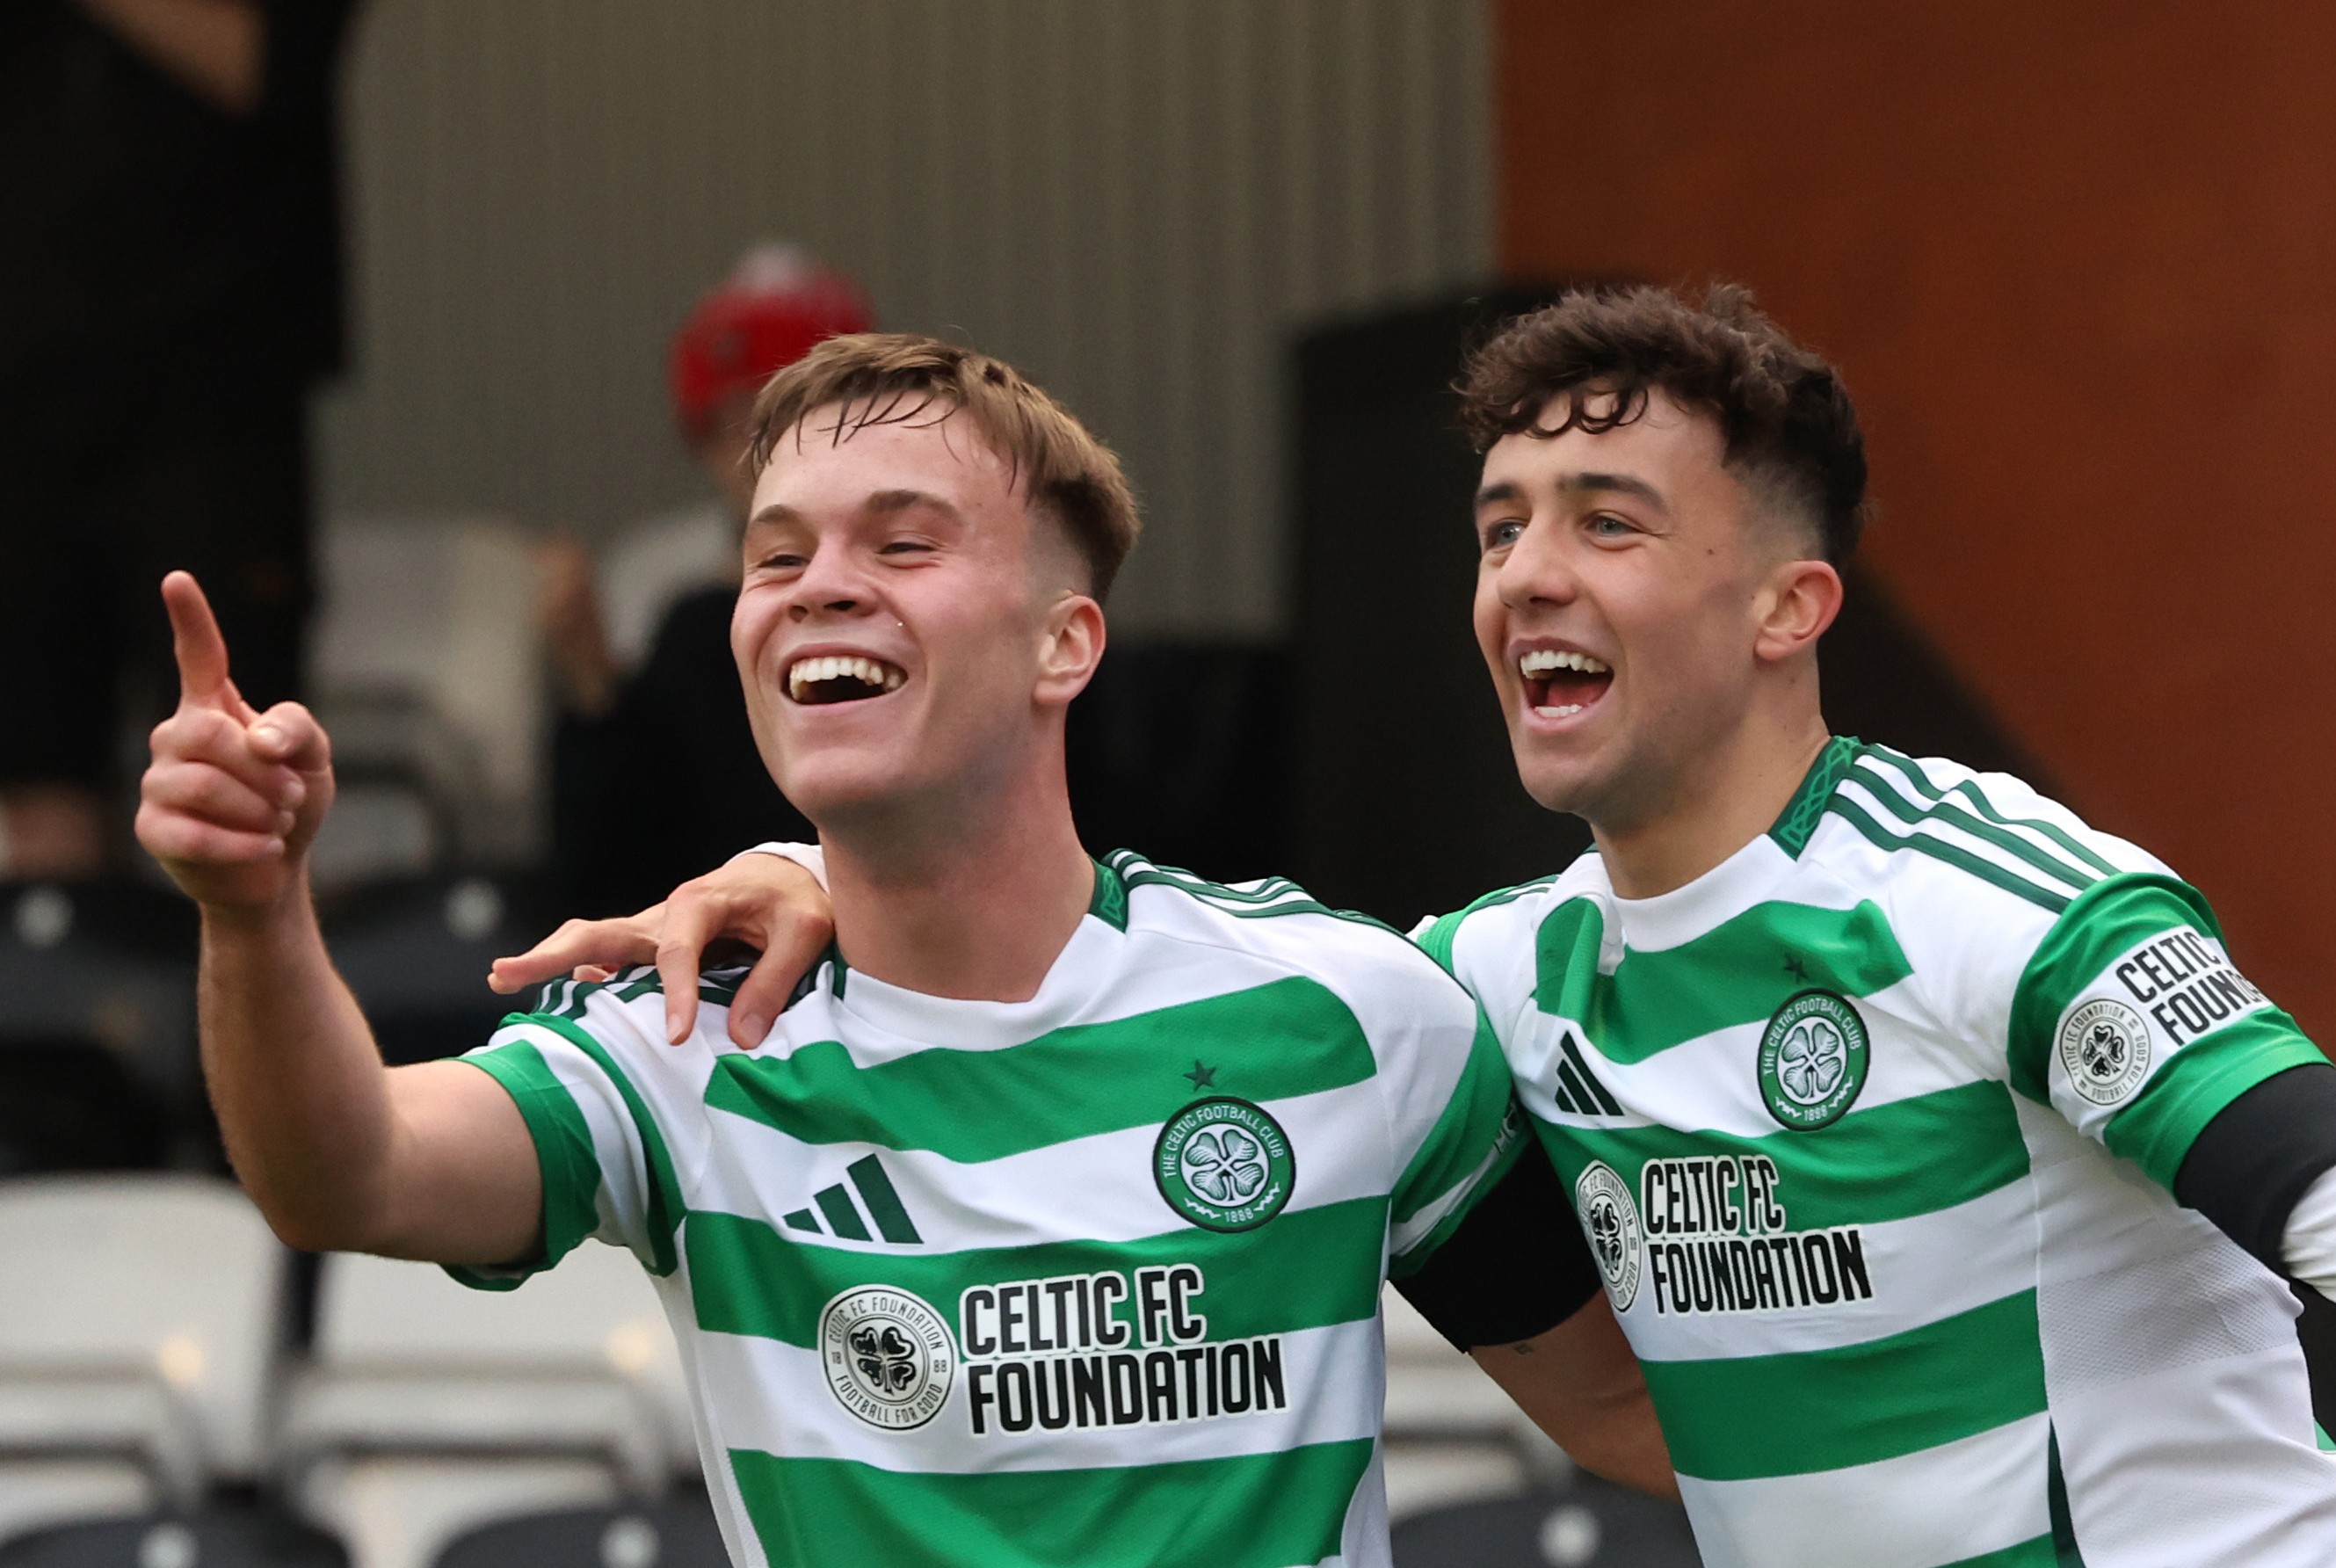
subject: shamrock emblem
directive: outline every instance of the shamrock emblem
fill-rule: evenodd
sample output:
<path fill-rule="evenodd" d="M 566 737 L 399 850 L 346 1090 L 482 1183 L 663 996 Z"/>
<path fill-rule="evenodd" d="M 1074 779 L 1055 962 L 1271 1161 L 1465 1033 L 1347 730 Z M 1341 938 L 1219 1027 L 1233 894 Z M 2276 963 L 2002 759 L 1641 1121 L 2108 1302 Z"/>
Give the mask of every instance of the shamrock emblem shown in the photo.
<path fill-rule="evenodd" d="M 1824 1098 L 1840 1081 L 1846 1068 L 1846 1049 L 1842 1036 L 1823 1019 L 1810 1018 L 1794 1027 L 1782 1044 L 1778 1058 L 1778 1076 L 1786 1093 L 1800 1105 L 1810 1105 Z"/>
<path fill-rule="evenodd" d="M 897 1397 L 908 1392 L 918 1378 L 918 1362 L 909 1340 L 896 1325 L 857 1327 L 848 1337 L 858 1371 L 868 1383 L 883 1394 Z"/>
<path fill-rule="evenodd" d="M 2107 1022 L 2097 1022 L 2088 1033 L 2081 1047 L 2081 1059 L 2088 1072 L 2097 1080 L 2105 1083 L 2115 1078 L 2124 1070 L 2129 1053 L 2128 1043 L 2121 1033 Z"/>
<path fill-rule="evenodd" d="M 1268 1174 L 1264 1151 L 1257 1140 L 1237 1126 L 1222 1125 L 1196 1133 L 1186 1145 L 1181 1159 L 1184 1179 L 1196 1191 L 1217 1204 L 1229 1205 L 1251 1198 L 1265 1183 Z"/>
<path fill-rule="evenodd" d="M 1621 1266 L 1623 1254 L 1622 1227 L 1620 1213 L 1611 1200 L 1601 1195 L 1591 1203 L 1588 1218 L 1591 1242 L 1602 1268 L 1611 1275 Z"/>

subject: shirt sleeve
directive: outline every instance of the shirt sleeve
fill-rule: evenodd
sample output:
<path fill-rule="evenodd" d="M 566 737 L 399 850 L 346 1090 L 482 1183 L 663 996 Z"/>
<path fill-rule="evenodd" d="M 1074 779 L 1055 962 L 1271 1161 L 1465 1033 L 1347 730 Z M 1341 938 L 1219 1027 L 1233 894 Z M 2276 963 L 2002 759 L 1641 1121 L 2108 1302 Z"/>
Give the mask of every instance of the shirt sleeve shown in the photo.
<path fill-rule="evenodd" d="M 2050 1105 L 2084 1134 L 2133 1162 L 2169 1192 L 2198 1134 L 2234 1100 L 2259 1083 L 2292 1067 L 2325 1060 L 2291 1019 L 2243 976 L 2228 957 L 2214 914 L 2198 891 L 2169 874 L 2146 872 L 2114 875 L 2084 891 L 2056 920 L 2029 960 L 2012 1000 L 2009 1037 L 2010 1082 L 2017 1091 Z"/>
<path fill-rule="evenodd" d="M 1481 1009 L 1442 976 L 1436 986 L 1452 993 L 1437 1017 L 1416 1031 L 1410 1060 L 1383 1064 L 1382 1071 L 1406 1163 L 1391 1193 L 1390 1272 L 1399 1278 L 1419 1268 L 1454 1232 L 1479 1199 L 1504 1175 L 1526 1141 L 1523 1116 L 1515 1102 L 1505 1062 Z"/>
<path fill-rule="evenodd" d="M 684 1208 L 669 1146 L 639 1080 L 659 1064 L 643 1058 L 644 1042 L 622 1004 L 604 988 L 565 982 L 547 990 L 547 1004 L 558 998 L 558 1009 L 510 1015 L 486 1045 L 459 1059 L 491 1075 L 513 1098 L 533 1139 L 544 1190 L 540 1248 L 534 1256 L 503 1267 L 448 1267 L 456 1280 L 478 1289 L 508 1290 L 553 1265 L 588 1238 L 628 1248 L 654 1275 L 668 1275 L 676 1265 L 676 1238 Z"/>

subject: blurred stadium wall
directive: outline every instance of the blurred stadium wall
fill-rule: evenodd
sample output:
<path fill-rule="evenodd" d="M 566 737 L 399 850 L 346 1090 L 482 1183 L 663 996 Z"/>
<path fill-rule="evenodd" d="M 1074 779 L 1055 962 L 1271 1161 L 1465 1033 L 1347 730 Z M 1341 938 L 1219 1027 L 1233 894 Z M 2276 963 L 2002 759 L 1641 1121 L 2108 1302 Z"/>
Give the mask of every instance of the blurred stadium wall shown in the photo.
<path fill-rule="evenodd" d="M 1475 0 L 376 0 L 359 32 L 351 83 L 358 371 L 324 414 L 325 489 L 333 511 L 377 516 L 494 511 L 597 536 L 699 490 L 671 433 L 663 385 L 665 341 L 693 299 L 757 238 L 796 239 L 866 281 L 884 326 L 958 336 L 1031 370 L 1123 451 L 1146 503 L 1152 532 L 1119 590 L 1115 627 L 1151 635 L 1258 638 L 1283 629 L 1287 342 L 1299 323 L 1478 283 L 1492 265 L 1484 5 Z"/>
<path fill-rule="evenodd" d="M 1591 274 L 1747 280 L 1787 326 L 1842 362 L 1866 416 L 1880 507 L 1870 564 L 2083 813 L 2166 857 L 2216 901 L 2240 961 L 2323 1042 L 2336 1041 L 2336 813 L 2329 806 L 2336 758 L 2336 533 L 2329 520 L 2336 486 L 2336 18 L 2313 0 L 2036 5 L 1995 0 L 1943 7 L 1881 7 L 1843 0 L 1619 6 L 1580 0 L 1500 0 L 1494 28 L 1501 260 L 1518 278 Z"/>

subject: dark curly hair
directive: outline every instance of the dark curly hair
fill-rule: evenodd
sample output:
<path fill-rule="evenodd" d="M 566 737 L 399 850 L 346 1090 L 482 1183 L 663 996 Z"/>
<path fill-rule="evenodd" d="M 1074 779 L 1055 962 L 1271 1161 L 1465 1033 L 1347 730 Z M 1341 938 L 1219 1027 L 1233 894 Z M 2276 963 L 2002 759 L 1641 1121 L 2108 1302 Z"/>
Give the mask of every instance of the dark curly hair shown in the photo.
<path fill-rule="evenodd" d="M 1864 449 L 1852 400 L 1833 365 L 1789 338 L 1738 285 L 1712 286 L 1699 306 L 1652 286 L 1607 286 L 1570 293 L 1553 304 L 1509 321 L 1470 356 L 1460 382 L 1463 427 L 1479 452 L 1509 434 L 1552 438 L 1575 427 L 1594 434 L 1638 420 L 1654 390 L 1718 420 L 1728 466 L 1816 527 L 1824 559 L 1838 564 L 1853 550 L 1868 515 Z M 1544 423 L 1553 399 L 1566 400 L 1556 424 Z M 1585 391 L 1612 394 L 1586 404 Z"/>

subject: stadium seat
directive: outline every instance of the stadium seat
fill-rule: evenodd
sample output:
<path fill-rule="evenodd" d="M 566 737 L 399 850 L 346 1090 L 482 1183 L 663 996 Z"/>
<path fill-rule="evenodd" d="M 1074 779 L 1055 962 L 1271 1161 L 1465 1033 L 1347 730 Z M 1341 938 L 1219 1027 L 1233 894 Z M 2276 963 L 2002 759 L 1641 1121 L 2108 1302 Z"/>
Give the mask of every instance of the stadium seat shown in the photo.
<path fill-rule="evenodd" d="M 172 893 L 128 881 L 64 884 L 0 881 L 0 1176 L 65 1170 L 152 1169 L 201 1156 L 209 1140 L 200 1131 L 201 1094 L 196 1062 L 193 977 L 196 929 L 191 909 Z"/>
<path fill-rule="evenodd" d="M 484 1044 L 508 1012 L 532 1005 L 532 998 L 499 996 L 485 984 L 486 969 L 498 955 L 522 950 L 557 922 L 553 915 L 528 907 L 529 888 L 516 878 L 473 875 L 440 876 L 353 890 L 326 902 L 321 912 L 336 965 L 357 997 L 385 1060 L 394 1065 L 441 1058 Z"/>
<path fill-rule="evenodd" d="M 434 1568 L 729 1568 L 730 1562 L 711 1508 L 702 1494 L 658 1505 L 568 1510 L 501 1522 L 477 1529 L 456 1540 L 437 1558 Z"/>
<path fill-rule="evenodd" d="M 1697 1568 L 1700 1562 L 1685 1513 L 1676 1505 L 1583 1475 L 1559 1490 L 1538 1492 L 1531 1496 L 1473 1503 L 1424 1514 L 1397 1523 L 1391 1534 L 1395 1568 Z"/>
<path fill-rule="evenodd" d="M 0 1539 L 68 1513 L 137 1512 L 162 1502 L 190 1505 L 211 1482 L 250 1480 L 262 1467 L 262 1422 L 277 1341 L 283 1251 L 252 1206 L 230 1182 L 163 1174 L 21 1179 L 0 1185 Z"/>
<path fill-rule="evenodd" d="M 348 1541 L 358 1568 L 424 1568 L 448 1540 L 482 1523 L 522 1514 L 657 1497 L 676 1473 L 696 1475 L 697 1466 L 678 1357 L 656 1292 L 637 1262 L 620 1250 L 588 1243 L 550 1272 L 511 1292 L 472 1291 L 429 1265 L 338 1253 L 325 1260 L 312 1359 L 291 1390 L 278 1446 L 300 1510 Z"/>
<path fill-rule="evenodd" d="M 43 1530 L 0 1544 L 0 1568 L 346 1568 L 348 1554 L 328 1536 L 271 1512 L 251 1508 L 220 1508 L 135 1518 L 83 1522 Z"/>
<path fill-rule="evenodd" d="M 540 736 L 546 722 L 532 618 L 513 609 L 530 602 L 537 588 L 530 537 L 514 523 L 493 518 L 333 520 L 322 529 L 319 553 L 326 590 L 313 640 L 314 706 L 334 736 L 336 765 L 356 793 L 317 842 L 319 883 L 337 886 L 426 870 L 429 862 L 507 866 L 537 851 L 542 792 Z M 419 790 L 401 805 L 395 786 L 403 779 Z"/>

